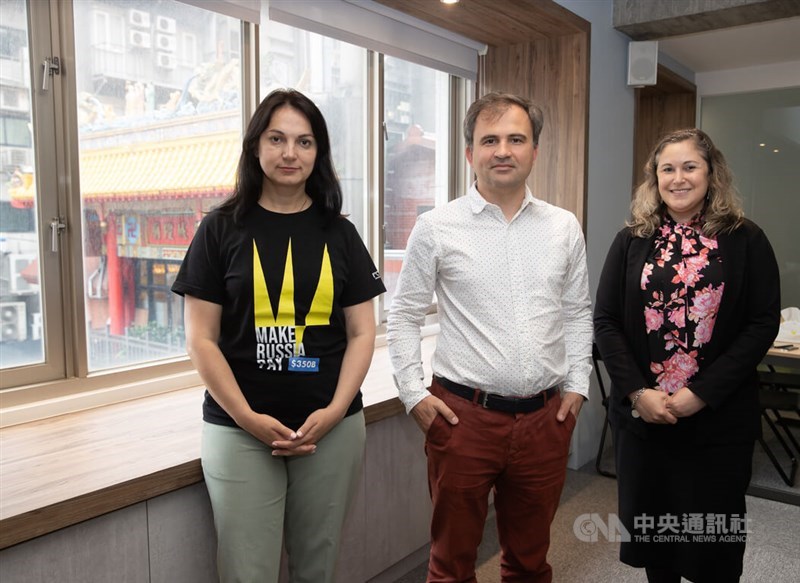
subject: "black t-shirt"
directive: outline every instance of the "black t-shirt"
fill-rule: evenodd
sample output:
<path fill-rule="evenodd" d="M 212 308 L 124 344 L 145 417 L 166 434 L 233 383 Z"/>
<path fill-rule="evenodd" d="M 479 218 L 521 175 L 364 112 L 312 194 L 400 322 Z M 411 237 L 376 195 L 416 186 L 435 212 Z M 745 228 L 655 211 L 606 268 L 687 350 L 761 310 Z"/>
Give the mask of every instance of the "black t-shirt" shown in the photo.
<path fill-rule="evenodd" d="M 248 214 L 242 226 L 237 226 L 231 215 L 213 211 L 201 221 L 171 290 L 179 295 L 187 294 L 222 306 L 219 346 L 230 366 L 241 390 L 253 410 L 274 417 L 289 428 L 298 429 L 310 413 L 329 404 L 333 398 L 347 341 L 343 308 L 364 302 L 386 291 L 382 280 L 354 226 L 346 218 L 336 218 L 328 224 L 314 206 L 300 213 L 290 214 L 273 213 L 257 205 Z M 235 427 L 235 422 L 206 392 L 203 415 L 205 421 Z M 363 408 L 360 391 L 346 412 L 348 416 Z"/>

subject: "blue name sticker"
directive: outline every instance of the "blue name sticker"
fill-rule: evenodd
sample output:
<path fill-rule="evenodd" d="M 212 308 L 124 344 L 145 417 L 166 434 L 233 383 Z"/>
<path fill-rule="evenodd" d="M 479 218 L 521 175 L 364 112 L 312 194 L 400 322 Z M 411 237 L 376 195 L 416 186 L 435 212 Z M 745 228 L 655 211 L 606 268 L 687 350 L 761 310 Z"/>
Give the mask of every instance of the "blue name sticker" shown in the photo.
<path fill-rule="evenodd" d="M 314 373 L 319 372 L 319 358 L 305 357 L 290 357 L 289 360 L 288 370 L 293 372 Z"/>

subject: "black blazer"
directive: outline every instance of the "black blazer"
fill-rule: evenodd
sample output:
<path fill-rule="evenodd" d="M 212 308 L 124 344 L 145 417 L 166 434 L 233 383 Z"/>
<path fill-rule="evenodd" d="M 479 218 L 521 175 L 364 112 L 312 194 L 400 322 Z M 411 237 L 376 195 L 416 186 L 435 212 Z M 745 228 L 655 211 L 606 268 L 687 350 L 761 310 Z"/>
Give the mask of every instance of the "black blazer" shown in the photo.
<path fill-rule="evenodd" d="M 650 362 L 640 282 L 643 267 L 654 238 L 635 237 L 627 227 L 618 233 L 608 253 L 597 291 L 594 320 L 596 342 L 611 380 L 609 418 L 613 429 L 627 429 L 646 439 L 660 439 L 694 443 L 734 443 L 751 442 L 760 435 L 761 429 L 756 368 L 777 335 L 780 319 L 780 291 L 778 266 L 767 237 L 759 227 L 748 219 L 732 233 L 717 235 L 725 286 L 712 338 L 704 349 L 704 357 L 699 370 L 690 383 L 690 389 L 708 405 L 692 417 L 679 419 L 676 425 L 650 424 L 631 416 L 628 394 L 643 387 L 655 387 L 655 375 L 648 370 Z"/>

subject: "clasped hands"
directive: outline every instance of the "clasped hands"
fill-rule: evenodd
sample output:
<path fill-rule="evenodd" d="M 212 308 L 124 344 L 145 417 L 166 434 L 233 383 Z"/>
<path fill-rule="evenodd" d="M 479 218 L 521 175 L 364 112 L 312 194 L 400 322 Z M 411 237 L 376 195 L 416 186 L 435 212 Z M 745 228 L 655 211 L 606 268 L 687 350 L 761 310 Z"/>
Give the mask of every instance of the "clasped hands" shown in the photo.
<path fill-rule="evenodd" d="M 705 407 L 706 403 L 685 386 L 671 395 L 663 391 L 648 389 L 643 392 L 636 403 L 636 410 L 645 422 L 657 424 L 676 424 L 679 418 L 692 416 Z"/>
<path fill-rule="evenodd" d="M 263 414 L 252 414 L 242 428 L 261 441 L 273 448 L 272 456 L 300 456 L 313 454 L 316 450 L 317 444 L 328 432 L 344 418 L 344 413 L 327 406 L 311 413 L 300 428 L 295 431 L 287 427 L 271 416 Z"/>

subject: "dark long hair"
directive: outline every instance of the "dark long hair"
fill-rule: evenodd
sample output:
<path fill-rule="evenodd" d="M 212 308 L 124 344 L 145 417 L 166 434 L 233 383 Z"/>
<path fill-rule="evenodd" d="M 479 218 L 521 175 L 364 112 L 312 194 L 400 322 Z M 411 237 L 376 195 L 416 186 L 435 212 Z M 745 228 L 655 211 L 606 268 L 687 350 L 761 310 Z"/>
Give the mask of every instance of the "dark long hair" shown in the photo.
<path fill-rule="evenodd" d="M 268 127 L 274 112 L 282 106 L 288 106 L 302 113 L 310 123 L 317 147 L 316 157 L 313 169 L 306 182 L 306 192 L 311 198 L 315 206 L 329 221 L 340 216 L 343 202 L 342 190 L 332 162 L 329 136 L 324 118 L 320 110 L 308 97 L 293 89 L 275 89 L 260 103 L 250 121 L 243 139 L 242 149 L 236 174 L 236 180 L 233 192 L 218 208 L 223 212 L 232 214 L 237 224 L 241 224 L 245 215 L 258 201 L 262 192 L 264 176 L 258 157 L 258 148 L 261 135 Z"/>

